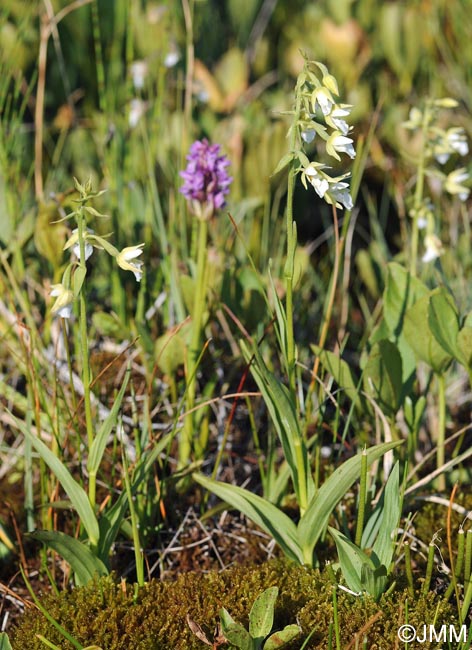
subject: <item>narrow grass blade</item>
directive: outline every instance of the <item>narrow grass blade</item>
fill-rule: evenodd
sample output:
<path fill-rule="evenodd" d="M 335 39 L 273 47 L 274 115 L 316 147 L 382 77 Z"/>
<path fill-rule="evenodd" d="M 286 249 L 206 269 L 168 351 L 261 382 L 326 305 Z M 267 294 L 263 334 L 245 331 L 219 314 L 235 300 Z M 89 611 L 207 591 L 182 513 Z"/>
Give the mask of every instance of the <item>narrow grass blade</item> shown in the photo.
<path fill-rule="evenodd" d="M 130 368 L 126 372 L 121 388 L 107 417 L 102 424 L 92 443 L 87 463 L 87 468 L 90 474 L 96 474 L 100 465 L 109 435 L 116 424 L 118 414 L 129 379 L 130 375 Z"/>
<path fill-rule="evenodd" d="M 90 542 L 92 546 L 97 546 L 99 538 L 99 528 L 96 516 L 91 506 L 86 492 L 72 476 L 68 470 L 58 457 L 50 450 L 44 442 L 30 432 L 24 424 L 20 420 L 15 420 L 18 427 L 25 436 L 29 439 L 36 450 L 52 472 L 59 481 L 67 494 L 74 508 L 79 516 L 88 536 Z"/>

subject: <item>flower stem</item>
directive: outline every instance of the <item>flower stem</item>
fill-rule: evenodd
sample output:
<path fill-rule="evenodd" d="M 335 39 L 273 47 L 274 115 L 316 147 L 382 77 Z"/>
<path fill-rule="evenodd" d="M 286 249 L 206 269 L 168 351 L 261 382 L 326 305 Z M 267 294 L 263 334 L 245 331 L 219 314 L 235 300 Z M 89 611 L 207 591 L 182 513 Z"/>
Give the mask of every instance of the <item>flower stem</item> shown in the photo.
<path fill-rule="evenodd" d="M 437 450 L 436 459 L 437 457 L 437 467 L 438 469 L 444 465 L 445 461 L 445 446 L 446 424 L 446 383 L 444 374 L 437 375 L 438 389 L 438 427 Z M 438 489 L 443 492 L 446 488 L 446 484 L 445 475 L 441 474 L 438 478 Z"/>
<path fill-rule="evenodd" d="M 82 363 L 82 379 L 84 390 L 84 405 L 88 448 L 88 452 L 90 452 L 94 438 L 90 388 L 91 380 L 91 374 L 89 360 L 86 302 L 84 288 L 84 279 L 79 291 L 79 310 L 80 344 Z M 86 221 L 83 211 L 83 207 L 79 207 L 77 220 L 79 248 L 80 255 L 78 271 L 85 277 L 86 270 L 85 253 L 85 233 Z M 90 474 L 88 490 L 90 504 L 94 509 L 96 496 L 96 476 Z"/>
<path fill-rule="evenodd" d="M 295 161 L 292 161 L 288 175 L 286 219 L 287 237 L 287 258 L 284 270 L 284 275 L 286 287 L 286 360 L 290 391 L 295 400 L 296 396 L 295 373 L 295 364 L 296 360 L 295 347 L 293 324 L 293 291 L 294 263 L 297 241 L 297 236 L 296 225 L 293 218 L 293 202 L 296 174 Z M 295 151 L 297 140 L 298 127 L 297 124 L 299 120 L 301 107 L 301 91 L 297 83 L 296 94 L 296 103 L 290 141 L 290 152 Z"/>
<path fill-rule="evenodd" d="M 422 124 L 422 144 L 417 173 L 417 180 L 415 190 L 413 209 L 413 219 L 411 241 L 410 264 L 410 273 L 414 278 L 416 273 L 419 239 L 418 214 L 423 198 L 425 171 L 425 152 L 427 137 L 427 131 L 430 120 L 430 110 L 428 105 L 424 109 Z"/>
<path fill-rule="evenodd" d="M 197 361 L 200 353 L 201 339 L 203 324 L 203 316 L 206 305 L 206 298 L 207 280 L 206 273 L 207 251 L 208 221 L 201 218 L 198 222 L 198 236 L 195 298 L 192 316 L 192 332 L 187 364 L 187 411 L 191 411 L 195 403 Z M 188 461 L 190 456 L 195 422 L 194 413 L 189 412 L 186 416 L 182 433 L 179 444 L 179 465 L 184 466 Z"/>

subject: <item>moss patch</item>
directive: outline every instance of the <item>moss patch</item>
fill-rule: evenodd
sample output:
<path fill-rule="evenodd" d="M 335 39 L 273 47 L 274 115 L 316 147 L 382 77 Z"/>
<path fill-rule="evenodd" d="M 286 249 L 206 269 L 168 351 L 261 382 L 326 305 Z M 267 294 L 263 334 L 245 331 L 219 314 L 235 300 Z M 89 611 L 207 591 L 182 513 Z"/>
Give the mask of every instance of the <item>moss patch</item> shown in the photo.
<path fill-rule="evenodd" d="M 269 586 L 279 586 L 279 596 L 276 606 L 274 629 L 280 629 L 287 624 L 298 622 L 302 626 L 303 634 L 287 648 L 299 649 L 307 635 L 315 629 L 307 648 L 315 649 L 325 647 L 333 618 L 332 587 L 327 575 L 277 559 L 256 567 L 236 567 L 220 572 L 181 574 L 174 582 L 150 581 L 134 598 L 134 588 L 129 585 L 123 588 L 108 577 L 63 594 L 44 598 L 43 605 L 52 616 L 84 646 L 95 644 L 106 650 L 191 650 L 206 647 L 189 630 L 186 620 L 187 615 L 211 636 L 218 618 L 219 609 L 224 605 L 236 620 L 246 624 L 249 611 L 256 597 Z M 357 598 L 338 591 L 338 602 L 342 647 L 355 647 L 357 635 L 361 644 L 365 635 L 370 649 L 395 647 L 398 627 L 405 621 L 406 591 L 397 591 L 375 604 L 370 598 Z M 37 610 L 26 614 L 11 634 L 13 650 L 44 650 L 44 646 L 35 635 L 41 634 L 64 650 L 74 649 Z M 454 610 L 430 593 L 426 597 L 418 596 L 408 601 L 408 623 L 417 627 L 434 622 L 438 626 L 455 622 Z"/>

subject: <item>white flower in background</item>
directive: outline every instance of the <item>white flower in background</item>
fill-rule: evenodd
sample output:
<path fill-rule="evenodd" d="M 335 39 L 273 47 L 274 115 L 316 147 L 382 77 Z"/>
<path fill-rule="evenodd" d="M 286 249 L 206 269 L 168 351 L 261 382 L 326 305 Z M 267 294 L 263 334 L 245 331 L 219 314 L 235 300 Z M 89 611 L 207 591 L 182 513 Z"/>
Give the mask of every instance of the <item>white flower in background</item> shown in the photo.
<path fill-rule="evenodd" d="M 444 185 L 445 190 L 449 193 L 453 195 L 457 195 L 461 201 L 465 201 L 468 197 L 471 189 L 461 183 L 469 179 L 469 175 L 466 168 L 460 168 L 452 172 L 447 175 Z"/>
<path fill-rule="evenodd" d="M 318 105 L 324 116 L 326 116 L 330 114 L 332 108 L 335 104 L 333 97 L 329 89 L 325 87 L 321 86 L 314 90 L 311 96 L 312 107 L 314 112 L 316 112 L 316 108 Z"/>
<path fill-rule="evenodd" d="M 51 309 L 51 313 L 56 314 L 63 318 L 70 318 L 72 312 L 72 308 L 74 297 L 72 292 L 70 289 L 66 289 L 63 284 L 55 284 L 51 286 L 50 295 L 57 298 Z"/>
<path fill-rule="evenodd" d="M 132 79 L 133 84 L 136 89 L 142 89 L 145 84 L 145 80 L 148 73 L 148 65 L 146 61 L 142 60 L 137 60 L 131 64 L 130 68 L 130 72 Z"/>
<path fill-rule="evenodd" d="M 446 138 L 448 143 L 452 150 L 458 153 L 459 155 L 463 156 L 468 155 L 469 149 L 466 136 L 463 128 L 457 127 L 459 128 L 452 128 L 447 130 L 446 134 Z"/>
<path fill-rule="evenodd" d="M 426 249 L 424 254 L 422 258 L 422 263 L 428 263 L 436 259 L 444 252 L 441 240 L 437 236 L 433 234 L 429 234 L 424 237 L 424 242 Z"/>
<path fill-rule="evenodd" d="M 130 110 L 128 120 L 129 127 L 132 128 L 136 127 L 141 118 L 145 112 L 146 105 L 141 99 L 135 98 L 130 101 Z"/>
<path fill-rule="evenodd" d="M 410 111 L 408 120 L 402 124 L 403 127 L 410 130 L 415 130 L 421 127 L 423 119 L 423 114 L 417 107 L 412 107 Z"/>
<path fill-rule="evenodd" d="M 337 130 L 341 132 L 344 136 L 348 134 L 350 127 L 347 123 L 343 118 L 349 116 L 351 107 L 353 106 L 345 104 L 341 104 L 339 105 L 335 105 L 330 114 L 326 116 L 326 121 L 332 128 Z"/>
<path fill-rule="evenodd" d="M 338 160 L 340 160 L 338 153 L 346 153 L 352 159 L 354 159 L 356 155 L 353 144 L 353 140 L 345 136 L 339 131 L 334 131 L 327 140 L 326 145 L 326 150 L 328 154 L 334 157 Z"/>
<path fill-rule="evenodd" d="M 169 49 L 164 59 L 164 66 L 167 68 L 171 68 L 175 66 L 179 61 L 181 57 L 178 49 L 176 45 L 172 44 Z"/>
<path fill-rule="evenodd" d="M 78 230 L 76 227 L 72 232 L 71 236 L 66 243 L 62 249 L 65 250 L 72 247 L 72 251 L 76 257 L 80 260 L 80 248 L 79 241 Z M 85 261 L 87 261 L 93 252 L 93 245 L 87 241 L 89 235 L 93 235 L 95 234 L 93 230 L 89 228 L 87 228 L 84 234 L 85 246 Z"/>
<path fill-rule="evenodd" d="M 130 271 L 134 273 L 136 281 L 140 282 L 142 277 L 142 270 L 143 262 L 139 261 L 132 261 L 143 253 L 144 243 L 139 245 L 124 248 L 116 257 L 117 264 L 124 270 Z"/>

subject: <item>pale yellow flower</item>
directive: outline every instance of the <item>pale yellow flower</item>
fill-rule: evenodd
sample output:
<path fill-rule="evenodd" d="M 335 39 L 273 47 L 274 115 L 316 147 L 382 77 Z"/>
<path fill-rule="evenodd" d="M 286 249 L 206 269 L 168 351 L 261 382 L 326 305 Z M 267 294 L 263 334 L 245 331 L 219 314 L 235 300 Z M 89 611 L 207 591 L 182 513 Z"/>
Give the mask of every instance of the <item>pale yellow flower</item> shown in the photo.
<path fill-rule="evenodd" d="M 132 261 L 143 253 L 144 242 L 143 244 L 134 246 L 126 247 L 116 255 L 116 260 L 119 266 L 124 270 L 133 272 L 137 281 L 140 282 L 142 275 L 142 270 L 143 262 L 139 261 Z"/>

